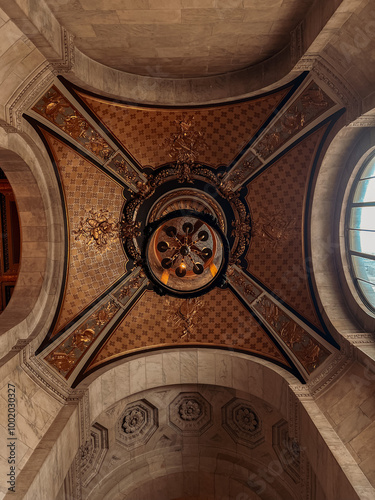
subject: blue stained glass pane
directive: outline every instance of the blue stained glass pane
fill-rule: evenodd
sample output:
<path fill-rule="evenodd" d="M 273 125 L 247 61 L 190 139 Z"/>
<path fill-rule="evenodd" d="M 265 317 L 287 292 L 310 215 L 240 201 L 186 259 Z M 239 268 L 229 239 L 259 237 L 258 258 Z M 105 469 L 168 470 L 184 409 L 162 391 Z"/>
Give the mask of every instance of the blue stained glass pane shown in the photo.
<path fill-rule="evenodd" d="M 372 255 L 375 255 L 375 232 L 362 231 L 358 230 L 349 230 L 349 237 L 350 249 L 357 252 L 360 252 Z"/>
<path fill-rule="evenodd" d="M 371 306 L 375 308 L 375 285 L 369 284 L 369 283 L 358 280 L 358 283 L 363 293 L 368 301 L 371 305 Z"/>
<path fill-rule="evenodd" d="M 375 230 L 375 207 L 356 207 L 351 209 L 350 224 L 350 228 L 359 229 Z"/>
<path fill-rule="evenodd" d="M 375 159 L 372 159 L 364 170 L 361 176 L 361 179 L 372 177 L 374 177 L 375 175 Z"/>
<path fill-rule="evenodd" d="M 354 271 L 357 278 L 367 281 L 375 285 L 375 260 L 368 259 L 363 257 L 352 255 L 352 259 Z"/>
<path fill-rule="evenodd" d="M 357 186 L 353 200 L 354 203 L 367 202 L 375 202 L 375 177 L 370 179 L 359 181 Z"/>

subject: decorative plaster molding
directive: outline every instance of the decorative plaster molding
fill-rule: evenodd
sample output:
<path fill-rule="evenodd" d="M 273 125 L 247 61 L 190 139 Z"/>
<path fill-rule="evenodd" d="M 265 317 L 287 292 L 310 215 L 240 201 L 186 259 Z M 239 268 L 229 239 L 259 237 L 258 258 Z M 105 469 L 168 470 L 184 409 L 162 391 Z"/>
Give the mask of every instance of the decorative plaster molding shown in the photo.
<path fill-rule="evenodd" d="M 50 86 L 56 75 L 67 73 L 72 70 L 75 62 L 75 55 L 74 36 L 69 33 L 65 28 L 62 28 L 62 58 L 57 60 L 45 61 L 38 66 L 31 74 L 14 92 L 6 104 L 7 115 L 8 119 L 7 127 L 12 127 L 11 131 L 18 131 L 22 130 L 22 116 L 32 105 Z"/>
<path fill-rule="evenodd" d="M 308 384 L 311 395 L 315 398 L 319 394 L 326 390 L 332 383 L 338 379 L 349 366 L 352 363 L 354 354 L 354 349 L 351 344 L 347 349 L 343 349 L 334 356 L 329 357 L 330 362 L 324 370 L 316 377 L 311 379 Z"/>
<path fill-rule="evenodd" d="M 365 115 L 360 117 L 348 124 L 349 127 L 375 127 L 375 116 Z"/>
<path fill-rule="evenodd" d="M 288 422 L 282 419 L 272 427 L 272 446 L 284 470 L 292 479 L 296 483 L 300 483 L 301 467 L 301 452 L 299 444 L 297 440 L 289 436 L 288 429 Z"/>
<path fill-rule="evenodd" d="M 305 55 L 300 58 L 294 68 L 295 71 L 299 71 L 303 72 L 304 71 L 311 71 L 318 56 L 319 55 Z"/>
<path fill-rule="evenodd" d="M 86 390 L 74 389 L 69 388 L 65 381 L 61 377 L 55 376 L 45 363 L 41 360 L 33 355 L 32 350 L 32 341 L 22 350 L 22 367 L 32 380 L 45 390 L 58 401 L 63 404 L 78 404 L 87 391 Z"/>
<path fill-rule="evenodd" d="M 199 436 L 209 428 L 213 424 L 212 415 L 212 409 L 210 403 L 199 393 L 188 393 L 182 392 L 171 402 L 169 409 L 169 414 L 170 424 L 176 429 L 184 434 L 192 436 Z"/>
<path fill-rule="evenodd" d="M 91 428 L 90 436 L 86 442 L 82 445 L 78 451 L 81 469 L 82 486 L 86 487 L 97 474 L 99 471 L 108 450 L 108 430 L 100 424 L 96 423 Z"/>
<path fill-rule="evenodd" d="M 79 410 L 80 432 L 80 440 L 81 446 L 89 439 L 90 433 L 90 417 L 89 394 L 88 389 L 83 395 L 79 402 Z"/>
<path fill-rule="evenodd" d="M 64 489 L 65 499 L 82 500 L 82 494 L 81 471 L 81 464 L 80 460 L 79 453 L 77 453 L 67 474 L 64 481 Z"/>
<path fill-rule="evenodd" d="M 365 333 L 356 333 L 346 334 L 345 337 L 351 344 L 356 345 L 373 345 L 375 340 L 375 334 L 373 333 L 367 333 L 363 332 Z"/>
<path fill-rule="evenodd" d="M 302 449 L 301 454 L 300 474 L 301 482 L 301 500 L 312 500 L 315 498 L 314 485 L 315 481 L 313 481 L 313 472 L 310 464 L 307 458 L 306 454 Z"/>
<path fill-rule="evenodd" d="M 303 57 L 304 51 L 304 21 L 301 21 L 291 33 L 290 51 L 292 64 L 296 64 Z"/>
<path fill-rule="evenodd" d="M 290 437 L 299 441 L 300 435 L 300 404 L 294 392 L 290 388 L 288 391 L 288 433 Z"/>
<path fill-rule="evenodd" d="M 128 404 L 120 416 L 115 427 L 116 441 L 124 445 L 128 448 L 133 448 L 146 443 L 156 431 L 158 427 L 158 409 L 150 403 L 144 399 Z"/>
<path fill-rule="evenodd" d="M 20 131 L 22 130 L 22 114 L 27 111 L 39 96 L 45 92 L 50 86 L 55 76 L 52 65 L 45 60 L 30 76 L 12 95 L 5 106 L 7 111 L 8 121 L 10 125 Z"/>
<path fill-rule="evenodd" d="M 312 399 L 312 396 L 308 386 L 306 385 L 291 385 L 289 386 L 291 390 L 295 395 L 298 399 L 302 400 L 303 399 Z"/>
<path fill-rule="evenodd" d="M 334 68 L 332 64 L 318 55 L 309 55 L 307 56 L 303 56 L 297 64 L 294 69 L 301 71 L 311 71 L 312 76 L 319 80 L 327 87 L 330 89 L 332 95 L 333 95 L 338 99 L 341 104 L 347 108 L 347 119 L 348 123 L 352 121 L 361 114 L 361 98 L 348 82 L 343 79 L 340 72 Z"/>
<path fill-rule="evenodd" d="M 75 63 L 75 53 L 74 36 L 70 33 L 63 27 L 61 27 L 62 47 L 62 58 L 58 60 L 54 61 L 50 61 L 53 68 L 56 74 L 61 74 L 68 73 L 73 67 Z"/>
<path fill-rule="evenodd" d="M 222 407 L 222 425 L 235 442 L 242 444 L 250 448 L 255 448 L 264 442 L 265 438 L 260 417 L 254 410 L 248 401 L 235 398 Z"/>

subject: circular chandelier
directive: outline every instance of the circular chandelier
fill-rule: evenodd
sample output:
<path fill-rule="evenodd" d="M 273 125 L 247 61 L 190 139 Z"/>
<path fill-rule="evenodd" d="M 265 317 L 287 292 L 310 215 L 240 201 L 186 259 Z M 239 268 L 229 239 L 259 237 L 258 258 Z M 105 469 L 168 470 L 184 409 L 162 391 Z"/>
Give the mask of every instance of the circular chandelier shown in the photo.
<path fill-rule="evenodd" d="M 143 255 L 147 273 L 159 293 L 166 293 L 178 296 L 198 296 L 221 284 L 225 281 L 224 274 L 227 267 L 229 248 L 227 240 L 214 218 L 210 215 L 189 210 L 180 210 L 171 213 L 161 219 L 149 224 L 146 231 L 147 237 L 144 248 Z"/>

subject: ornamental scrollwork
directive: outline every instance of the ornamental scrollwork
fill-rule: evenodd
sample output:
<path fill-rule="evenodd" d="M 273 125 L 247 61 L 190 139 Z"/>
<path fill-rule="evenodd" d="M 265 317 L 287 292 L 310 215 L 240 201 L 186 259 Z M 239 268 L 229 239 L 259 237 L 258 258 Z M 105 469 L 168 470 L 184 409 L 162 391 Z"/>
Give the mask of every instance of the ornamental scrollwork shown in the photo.
<path fill-rule="evenodd" d="M 199 164 L 188 164 L 184 165 L 176 164 L 171 164 L 155 174 L 148 174 L 146 182 L 140 181 L 136 183 L 137 192 L 132 194 L 132 197 L 126 205 L 124 212 L 124 218 L 121 224 L 137 231 L 134 220 L 137 213 L 143 202 L 154 194 L 155 190 L 170 178 L 176 178 L 183 182 L 193 183 L 197 179 L 203 179 L 215 188 L 219 194 L 230 203 L 235 214 L 235 225 L 233 225 L 233 235 L 235 241 L 231 251 L 230 259 L 230 263 L 241 264 L 241 257 L 244 253 L 249 242 L 250 234 L 250 218 L 243 202 L 241 201 L 239 192 L 234 192 L 223 181 L 222 175 L 214 173 L 210 169 Z M 131 235 L 123 239 L 127 252 L 134 261 L 140 262 L 140 252 L 134 241 L 135 236 Z"/>
<path fill-rule="evenodd" d="M 240 289 L 240 291 L 247 301 L 251 301 L 257 298 L 262 292 L 260 289 L 247 279 L 245 275 L 238 271 L 232 266 L 230 266 L 227 271 L 227 275 L 229 282 L 233 284 L 235 287 Z"/>
<path fill-rule="evenodd" d="M 80 224 L 77 230 L 73 230 L 73 235 L 75 235 L 75 239 L 85 243 L 88 246 L 92 246 L 101 253 L 105 252 L 113 242 L 119 238 L 119 223 L 109 211 L 105 209 L 101 209 L 97 211 L 91 209 L 85 217 L 81 218 Z"/>
<path fill-rule="evenodd" d="M 145 273 L 141 269 L 139 274 L 130 278 L 121 288 L 114 293 L 114 297 L 124 306 L 131 298 L 142 286 L 147 281 Z"/>
<path fill-rule="evenodd" d="M 260 140 L 254 148 L 260 157 L 267 159 L 292 137 L 300 131 L 324 112 L 333 106 L 334 102 L 329 98 L 315 82 L 311 82 L 309 86 L 305 89 L 295 102 L 291 104 L 282 116 Z"/>
<path fill-rule="evenodd" d="M 56 126 L 75 140 L 82 146 L 99 158 L 106 161 L 114 152 L 112 148 L 99 133 L 94 130 L 86 119 L 65 97 L 55 86 L 52 86 L 36 104 L 32 109 Z"/>
<path fill-rule="evenodd" d="M 172 326 L 176 330 L 180 331 L 180 339 L 188 340 L 190 335 L 194 333 L 199 322 L 200 315 L 204 307 L 205 302 L 202 297 L 183 299 L 165 297 L 167 314 L 166 320 L 167 324 Z"/>
<path fill-rule="evenodd" d="M 118 311 L 119 307 L 112 298 L 103 304 L 95 311 L 62 342 L 50 353 L 44 359 L 62 375 L 67 378 L 85 353 L 98 337 L 101 332 Z"/>
<path fill-rule="evenodd" d="M 261 211 L 257 217 L 253 217 L 252 222 L 252 237 L 258 239 L 261 243 L 262 248 L 270 247 L 274 249 L 280 244 L 289 242 L 296 236 L 298 231 L 297 224 L 297 218 L 287 216 L 283 210 L 279 209 Z"/>
<path fill-rule="evenodd" d="M 293 320 L 277 305 L 267 297 L 263 295 L 257 303 L 255 307 L 261 315 L 292 351 L 309 374 L 313 371 L 331 354 L 301 326 Z"/>
<path fill-rule="evenodd" d="M 223 180 L 223 190 L 233 191 L 246 180 L 256 171 L 258 170 L 262 163 L 255 155 L 251 154 L 247 159 L 234 166 L 231 170 Z"/>
<path fill-rule="evenodd" d="M 194 117 L 189 120 L 185 118 L 175 122 L 179 129 L 177 133 L 172 134 L 171 137 L 165 140 L 165 147 L 168 148 L 168 153 L 171 158 L 178 163 L 184 164 L 188 163 L 192 164 L 198 160 L 199 155 L 207 149 L 207 145 L 204 140 L 204 136 L 203 132 L 194 130 L 193 127 L 193 123 Z"/>

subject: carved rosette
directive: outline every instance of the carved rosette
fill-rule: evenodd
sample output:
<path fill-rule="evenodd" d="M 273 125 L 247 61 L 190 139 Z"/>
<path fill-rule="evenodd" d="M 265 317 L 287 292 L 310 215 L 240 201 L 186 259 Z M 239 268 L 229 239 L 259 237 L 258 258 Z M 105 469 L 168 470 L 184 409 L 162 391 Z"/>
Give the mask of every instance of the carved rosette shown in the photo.
<path fill-rule="evenodd" d="M 288 428 L 288 422 L 281 420 L 273 426 L 272 431 L 273 435 L 272 439 L 275 452 L 284 470 L 293 480 L 296 484 L 300 482 L 301 468 L 301 450 L 298 441 L 289 437 Z"/>
<path fill-rule="evenodd" d="M 254 448 L 264 442 L 265 438 L 262 432 L 261 420 L 256 412 L 248 401 L 234 398 L 225 405 L 222 409 L 223 427 L 236 443 L 242 444 L 251 448 Z"/>
<path fill-rule="evenodd" d="M 170 424 L 179 431 L 186 435 L 197 436 L 201 435 L 204 432 L 212 425 L 212 409 L 210 404 L 200 393 L 180 393 L 170 405 L 169 410 L 169 414 Z"/>
<path fill-rule="evenodd" d="M 158 426 L 158 409 L 146 400 L 141 400 L 136 402 L 129 404 L 121 414 L 117 422 L 116 429 L 116 440 L 127 447 L 136 447 L 146 443 L 155 432 Z"/>

